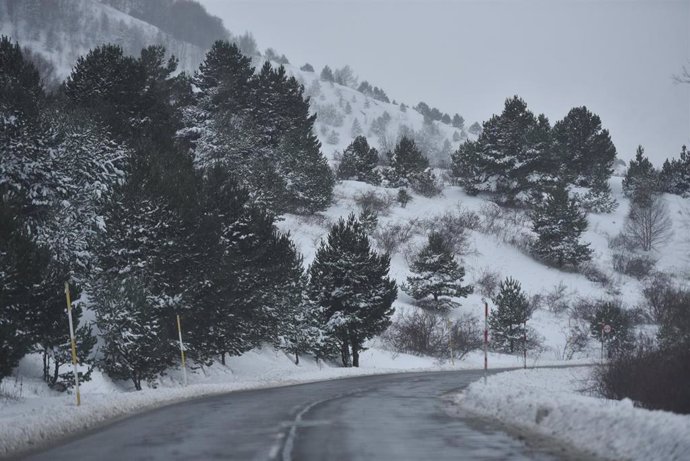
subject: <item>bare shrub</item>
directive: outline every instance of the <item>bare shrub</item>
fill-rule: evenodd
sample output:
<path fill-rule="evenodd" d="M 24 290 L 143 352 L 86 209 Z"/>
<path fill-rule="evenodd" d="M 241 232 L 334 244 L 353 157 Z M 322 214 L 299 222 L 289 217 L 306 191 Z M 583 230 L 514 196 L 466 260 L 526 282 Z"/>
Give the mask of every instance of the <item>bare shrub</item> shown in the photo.
<path fill-rule="evenodd" d="M 544 295 L 544 304 L 546 305 L 546 309 L 554 313 L 561 313 L 567 311 L 570 306 L 568 289 L 566 285 L 560 282 Z"/>
<path fill-rule="evenodd" d="M 470 352 L 481 347 L 482 343 L 482 331 L 476 318 L 467 314 L 462 315 L 459 319 L 452 321 L 432 312 L 424 311 L 419 311 L 409 314 L 403 314 L 395 321 L 383 335 L 383 340 L 394 350 L 398 352 L 430 356 L 441 359 L 448 359 L 452 349 L 454 358 L 461 359 Z"/>
<path fill-rule="evenodd" d="M 441 235 L 452 247 L 456 254 L 465 255 L 469 253 L 469 235 L 468 230 L 477 228 L 479 219 L 477 215 L 470 211 L 460 208 L 454 212 L 449 211 L 441 215 L 428 219 L 423 222 L 423 226 L 429 231 L 435 232 Z"/>
<path fill-rule="evenodd" d="M 531 221 L 528 215 L 523 211 L 516 209 L 509 209 L 503 208 L 495 203 L 489 203 L 482 206 L 479 213 L 480 217 L 479 230 L 484 233 L 495 236 L 504 243 L 514 246 L 519 249 L 525 254 L 529 254 L 535 240 L 534 234 L 531 230 Z"/>
<path fill-rule="evenodd" d="M 354 198 L 355 203 L 363 210 L 369 210 L 386 216 L 395 202 L 395 198 L 389 194 L 386 193 L 380 194 L 373 190 L 370 191 L 359 193 Z"/>
<path fill-rule="evenodd" d="M 578 297 L 571 305 L 570 309 L 571 319 L 583 320 L 590 322 L 596 315 L 597 308 L 601 301 L 592 298 Z"/>
<path fill-rule="evenodd" d="M 633 246 L 647 252 L 657 248 L 661 244 L 666 243 L 672 234 L 672 222 L 666 205 L 662 198 L 658 197 L 653 197 L 650 202 L 641 204 L 632 202 L 628 217 L 625 224 L 624 233 L 625 239 L 629 241 Z"/>
<path fill-rule="evenodd" d="M 586 350 L 589 344 L 590 338 L 590 327 L 586 320 L 582 320 L 570 319 L 568 328 L 563 330 L 565 342 L 560 352 L 558 359 L 563 360 L 572 360 L 576 354 L 580 353 Z"/>
<path fill-rule="evenodd" d="M 621 353 L 615 356 L 606 364 L 600 366 L 595 369 L 594 378 L 596 389 L 600 395 L 606 398 L 619 400 L 627 397 L 638 405 L 648 409 L 669 411 L 684 414 L 690 414 L 690 388 L 687 384 L 690 380 L 690 369 L 687 365 L 690 361 L 690 348 L 679 348 L 668 351 L 664 351 L 654 348 L 648 342 L 640 344 L 632 351 Z"/>
<path fill-rule="evenodd" d="M 625 253 L 613 253 L 612 258 L 613 266 L 614 270 L 620 273 L 641 279 L 649 275 L 653 270 L 657 262 L 647 255 L 641 255 L 627 252 Z"/>
<path fill-rule="evenodd" d="M 610 275 L 606 273 L 601 270 L 594 264 L 590 261 L 583 263 L 578 267 L 579 272 L 587 278 L 590 282 L 598 283 L 605 287 L 612 287 L 614 282 Z"/>
<path fill-rule="evenodd" d="M 425 355 L 434 356 L 438 355 L 443 347 L 442 339 L 437 332 L 443 328 L 444 319 L 440 315 L 425 311 L 417 311 L 410 314 L 403 314 L 396 320 L 391 325 L 383 335 L 383 339 L 393 350 L 403 353 L 410 353 L 416 355 Z"/>
<path fill-rule="evenodd" d="M 497 272 L 493 271 L 488 268 L 483 268 L 474 283 L 475 288 L 483 297 L 491 299 L 494 298 L 498 291 L 498 288 L 502 280 L 501 275 Z"/>
<path fill-rule="evenodd" d="M 397 223 L 379 227 L 372 235 L 378 246 L 382 250 L 390 254 L 396 253 L 400 246 L 408 243 L 417 231 L 418 223 L 415 219 L 411 221 L 406 223 Z"/>
<path fill-rule="evenodd" d="M 643 293 L 645 300 L 644 306 L 650 316 L 655 322 L 659 323 L 663 320 L 664 313 L 668 311 L 668 308 L 673 299 L 673 295 L 676 290 L 671 278 L 669 275 L 662 273 L 655 273 L 647 280 L 643 289 Z"/>

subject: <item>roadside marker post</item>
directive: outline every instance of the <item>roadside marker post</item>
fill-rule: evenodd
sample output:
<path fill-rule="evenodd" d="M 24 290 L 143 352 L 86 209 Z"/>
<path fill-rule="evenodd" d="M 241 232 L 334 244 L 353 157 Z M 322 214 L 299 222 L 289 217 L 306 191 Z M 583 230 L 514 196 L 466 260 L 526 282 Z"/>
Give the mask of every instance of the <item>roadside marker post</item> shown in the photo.
<path fill-rule="evenodd" d="M 81 399 L 80 398 L 80 392 L 76 348 L 76 341 L 73 324 L 72 311 L 72 306 L 69 286 L 69 282 L 65 282 L 65 291 L 69 324 L 70 335 L 71 351 L 76 393 L 76 398 L 77 406 L 80 406 Z"/>
<path fill-rule="evenodd" d="M 484 301 L 484 314 L 485 312 L 484 319 L 484 342 L 483 346 L 484 358 L 484 383 L 486 384 L 487 379 L 488 365 L 488 302 Z"/>
<path fill-rule="evenodd" d="M 449 340 L 449 352 L 450 354 L 451 364 L 454 368 L 454 354 L 453 347 L 452 332 L 453 334 L 452 327 L 452 323 L 450 319 L 447 320 L 447 321 Z"/>
<path fill-rule="evenodd" d="M 527 367 L 527 332 L 526 321 L 524 322 L 523 339 L 523 368 L 526 369 Z"/>
<path fill-rule="evenodd" d="M 187 385 L 186 362 L 184 346 L 182 338 L 181 323 L 180 317 L 178 313 L 177 318 L 177 324 L 180 350 L 181 354 L 181 362 L 183 374 L 184 384 L 185 388 Z"/>

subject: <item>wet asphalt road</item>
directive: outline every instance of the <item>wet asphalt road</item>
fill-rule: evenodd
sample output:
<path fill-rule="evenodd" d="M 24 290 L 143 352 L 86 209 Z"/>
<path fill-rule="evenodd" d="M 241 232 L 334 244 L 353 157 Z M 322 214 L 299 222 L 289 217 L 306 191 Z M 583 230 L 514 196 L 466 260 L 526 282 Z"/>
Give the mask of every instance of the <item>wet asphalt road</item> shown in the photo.
<path fill-rule="evenodd" d="M 118 460 L 299 460 L 535 460 L 559 459 L 552 453 L 530 447 L 491 424 L 466 416 L 450 403 L 447 394 L 458 391 L 482 376 L 478 371 L 402 374 L 352 378 L 269 389 L 245 391 L 181 403 L 131 417 L 24 458 L 34 460 Z"/>

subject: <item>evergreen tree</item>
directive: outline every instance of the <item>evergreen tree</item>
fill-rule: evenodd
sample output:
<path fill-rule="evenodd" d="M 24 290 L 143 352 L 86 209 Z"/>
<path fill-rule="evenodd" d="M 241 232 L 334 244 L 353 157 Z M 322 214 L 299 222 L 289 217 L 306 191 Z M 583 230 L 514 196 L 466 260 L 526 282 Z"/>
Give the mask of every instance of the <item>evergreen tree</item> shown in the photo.
<path fill-rule="evenodd" d="M 590 321 L 590 332 L 592 337 L 600 341 L 603 340 L 609 354 L 621 352 L 630 346 L 633 340 L 632 331 L 632 324 L 630 316 L 622 307 L 620 304 L 613 302 L 598 302 L 594 315 Z M 608 334 L 602 330 L 605 325 L 609 325 L 611 330 Z"/>
<path fill-rule="evenodd" d="M 393 152 L 389 155 L 390 165 L 398 175 L 404 178 L 414 174 L 423 172 L 429 165 L 428 160 L 417 146 L 413 140 L 404 135 L 397 143 Z"/>
<path fill-rule="evenodd" d="M 569 266 L 577 266 L 581 263 L 590 259 L 592 251 L 587 244 L 580 243 L 580 237 L 587 227 L 587 220 L 585 214 L 580 211 L 578 204 L 574 199 L 570 199 L 567 190 L 561 186 L 551 192 L 544 202 L 536 207 L 532 215 L 533 230 L 539 236 L 533 247 L 534 255 L 558 267 Z"/>
<path fill-rule="evenodd" d="M 380 177 L 375 169 L 378 162 L 378 151 L 374 148 L 369 146 L 367 139 L 363 136 L 358 136 L 353 141 L 344 151 L 341 162 L 338 169 L 337 176 L 340 179 L 348 179 L 366 182 L 373 184 L 380 184 Z"/>
<path fill-rule="evenodd" d="M 522 344 L 525 332 L 526 323 L 533 314 L 529 302 L 518 281 L 509 277 L 500 284 L 498 293 L 493 301 L 497 308 L 491 312 L 489 319 L 489 325 L 491 332 L 491 344 L 494 349 L 502 352 L 513 353 L 517 351 L 518 344 Z"/>
<path fill-rule="evenodd" d="M 363 134 L 363 130 L 360 123 L 358 118 L 355 118 L 353 121 L 350 132 L 352 137 L 355 138 Z"/>
<path fill-rule="evenodd" d="M 142 381 L 152 381 L 173 364 L 176 357 L 174 339 L 168 332 L 169 328 L 164 324 L 164 315 L 160 312 L 164 308 L 150 292 L 143 281 L 129 276 L 121 276 L 105 281 L 96 294 L 95 300 L 97 304 L 96 321 L 103 343 L 101 348 L 102 358 L 99 365 L 113 379 L 131 380 L 137 390 L 142 390 Z"/>
<path fill-rule="evenodd" d="M 464 118 L 458 114 L 456 113 L 453 117 L 452 122 L 452 126 L 461 130 L 464 129 Z"/>
<path fill-rule="evenodd" d="M 395 282 L 389 278 L 390 259 L 388 255 L 380 255 L 371 250 L 369 240 L 362 226 L 352 213 L 347 220 L 342 219 L 332 227 L 326 241 L 321 243 L 309 272 L 310 276 L 309 290 L 311 299 L 324 308 L 327 326 L 332 329 L 340 344 L 341 356 L 344 366 L 349 366 L 351 353 L 353 366 L 359 366 L 359 354 L 366 340 L 384 331 L 390 324 L 390 318 L 393 313 L 392 304 L 398 294 Z"/>
<path fill-rule="evenodd" d="M 682 148 L 679 159 L 666 160 L 663 165 L 660 175 L 660 185 L 663 192 L 686 196 L 690 191 L 690 154 L 685 145 Z"/>
<path fill-rule="evenodd" d="M 478 122 L 474 122 L 470 127 L 468 131 L 472 134 L 478 136 L 482 131 L 482 127 Z"/>
<path fill-rule="evenodd" d="M 598 179 L 604 178 L 608 180 L 612 172 L 613 163 L 616 157 L 616 150 L 611 140 L 608 130 L 602 128 L 600 118 L 583 106 L 571 109 L 564 119 L 556 123 L 553 128 L 554 152 L 560 166 L 560 176 L 568 182 L 581 186 L 589 187 Z"/>
<path fill-rule="evenodd" d="M 334 82 L 334 76 L 333 72 L 330 67 L 326 65 L 322 70 L 320 74 L 320 79 L 324 81 L 330 82 Z"/>
<path fill-rule="evenodd" d="M 206 109 L 215 110 L 236 114 L 241 113 L 249 107 L 252 94 L 252 80 L 254 73 L 254 69 L 251 65 L 251 58 L 243 55 L 237 46 L 226 41 L 216 41 L 208 52 L 193 80 L 194 84 L 200 89 Z"/>
<path fill-rule="evenodd" d="M 622 183 L 623 192 L 627 197 L 631 198 L 636 202 L 648 202 L 658 189 L 658 174 L 651 163 L 648 158 L 644 156 L 644 150 L 642 146 L 638 146 L 636 153 L 635 159 L 631 160 Z"/>
<path fill-rule="evenodd" d="M 433 309 L 439 311 L 446 311 L 458 305 L 452 298 L 467 297 L 472 291 L 472 287 L 461 285 L 465 274 L 464 268 L 455 261 L 452 248 L 440 233 L 431 233 L 428 238 L 428 243 L 415 258 L 411 265 L 412 276 L 408 277 L 407 284 L 403 289 L 411 295 L 416 300 L 424 300 L 429 296 L 433 297 L 432 305 Z"/>

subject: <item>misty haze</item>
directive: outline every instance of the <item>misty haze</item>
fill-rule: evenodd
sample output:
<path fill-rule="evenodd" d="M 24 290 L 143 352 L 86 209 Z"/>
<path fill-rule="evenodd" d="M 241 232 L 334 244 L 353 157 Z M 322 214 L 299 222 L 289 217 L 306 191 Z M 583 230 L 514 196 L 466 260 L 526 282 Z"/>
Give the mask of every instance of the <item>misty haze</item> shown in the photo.
<path fill-rule="evenodd" d="M 690 444 L 690 1 L 471 0 L 0 0 L 0 458 L 42 460 L 637 460 L 688 460 Z"/>

